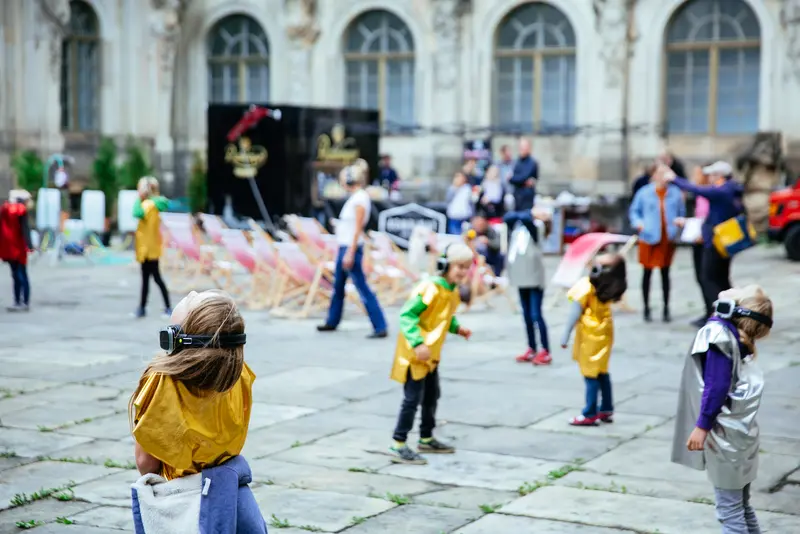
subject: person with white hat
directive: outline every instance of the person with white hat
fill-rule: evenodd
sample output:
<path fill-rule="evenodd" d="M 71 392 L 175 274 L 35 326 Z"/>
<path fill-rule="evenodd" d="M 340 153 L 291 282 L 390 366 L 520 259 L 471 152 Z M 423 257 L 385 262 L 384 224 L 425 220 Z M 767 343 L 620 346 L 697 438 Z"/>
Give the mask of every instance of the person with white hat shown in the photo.
<path fill-rule="evenodd" d="M 715 226 L 739 215 L 743 212 L 743 186 L 733 179 L 733 169 L 730 164 L 724 161 L 717 161 L 702 169 L 703 174 L 709 177 L 709 185 L 697 185 L 682 177 L 676 177 L 673 172 L 668 178 L 681 189 L 707 199 L 709 204 L 707 215 L 702 225 L 703 247 L 702 267 L 703 291 L 707 310 L 712 309 L 712 304 L 717 300 L 719 293 L 732 287 L 730 277 L 731 259 L 721 256 L 713 244 L 713 234 Z M 692 323 L 699 327 L 706 323 L 706 317 Z"/>

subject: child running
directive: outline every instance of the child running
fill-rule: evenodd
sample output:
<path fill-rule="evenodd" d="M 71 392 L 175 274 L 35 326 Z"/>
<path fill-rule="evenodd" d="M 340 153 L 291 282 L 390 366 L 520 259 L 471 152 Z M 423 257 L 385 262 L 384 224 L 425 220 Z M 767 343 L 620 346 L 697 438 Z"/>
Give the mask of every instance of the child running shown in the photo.
<path fill-rule="evenodd" d="M 448 332 L 460 335 L 466 339 L 470 339 L 471 331 L 460 325 L 455 316 L 460 300 L 457 288 L 466 278 L 474 257 L 472 250 L 464 243 L 454 243 L 447 246 L 436 264 L 440 275 L 421 282 L 401 310 L 400 322 L 401 332 L 398 336 L 391 378 L 404 384 L 404 397 L 393 437 L 394 443 L 390 448 L 393 463 L 426 464 L 426 460 L 406 444 L 408 434 L 412 429 L 418 406 L 422 405 L 418 451 L 424 453 L 453 453 L 456 449 L 433 438 L 433 431 L 435 427 L 437 402 L 440 395 L 438 369 L 443 343 Z"/>
<path fill-rule="evenodd" d="M 137 188 L 139 196 L 133 210 L 133 216 L 139 220 L 135 236 L 136 261 L 141 264 L 141 272 L 142 282 L 139 306 L 133 314 L 135 318 L 143 318 L 146 314 L 146 309 L 149 290 L 149 281 L 151 276 L 160 289 L 164 303 L 164 318 L 169 317 L 171 309 L 168 291 L 159 271 L 159 260 L 162 254 L 162 245 L 160 212 L 167 210 L 168 200 L 160 195 L 158 181 L 153 177 L 143 177 L 138 181 Z"/>
<path fill-rule="evenodd" d="M 750 504 L 750 485 L 757 478 L 759 447 L 759 428 L 756 420 L 764 385 L 763 375 L 756 363 L 756 341 L 767 336 L 772 326 L 773 305 L 767 295 L 756 285 L 722 291 L 713 307 L 713 315 L 697 333 L 692 347 L 686 359 L 681 383 L 671 461 L 699 470 L 705 469 L 715 489 L 716 513 L 724 534 L 761 534 L 754 508 Z"/>
<path fill-rule="evenodd" d="M 197 479 L 195 495 L 204 487 L 200 516 L 201 532 L 243 532 L 266 533 L 266 526 L 247 484 L 251 481 L 250 468 L 240 454 L 247 435 L 252 403 L 252 385 L 256 377 L 244 361 L 245 324 L 232 298 L 222 291 L 212 290 L 200 293 L 192 292 L 178 304 L 171 316 L 172 325 L 160 331 L 160 343 L 165 352 L 154 359 L 147 368 L 129 402 L 129 413 L 135 445 L 136 466 L 142 475 L 157 474 L 156 485 L 202 473 L 203 483 Z M 153 490 L 147 491 L 154 482 L 143 483 L 134 491 L 134 518 L 148 523 L 147 515 L 152 515 Z M 170 525 L 163 527 L 165 532 L 189 531 L 185 525 Z"/>
<path fill-rule="evenodd" d="M 598 422 L 613 423 L 613 405 L 611 381 L 608 370 L 610 357 L 613 344 L 614 330 L 611 303 L 619 301 L 627 289 L 625 261 L 620 254 L 603 254 L 595 259 L 590 275 L 579 280 L 567 294 L 572 304 L 562 340 L 562 348 L 566 348 L 573 328 L 577 330 L 573 350 L 573 359 L 577 361 L 586 384 L 586 405 L 582 414 L 571 419 L 568 424 L 575 426 L 596 426 Z M 598 412 L 598 392 L 603 399 Z"/>

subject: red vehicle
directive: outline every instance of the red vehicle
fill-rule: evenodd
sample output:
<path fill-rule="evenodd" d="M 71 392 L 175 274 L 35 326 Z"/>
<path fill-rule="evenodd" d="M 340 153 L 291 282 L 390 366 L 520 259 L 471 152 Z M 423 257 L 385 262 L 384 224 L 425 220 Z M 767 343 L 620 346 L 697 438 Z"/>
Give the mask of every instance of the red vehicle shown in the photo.
<path fill-rule="evenodd" d="M 786 249 L 788 258 L 793 261 L 800 261 L 800 180 L 798 180 L 793 187 L 775 191 L 770 196 L 770 204 L 768 236 L 771 240 L 783 242 Z"/>

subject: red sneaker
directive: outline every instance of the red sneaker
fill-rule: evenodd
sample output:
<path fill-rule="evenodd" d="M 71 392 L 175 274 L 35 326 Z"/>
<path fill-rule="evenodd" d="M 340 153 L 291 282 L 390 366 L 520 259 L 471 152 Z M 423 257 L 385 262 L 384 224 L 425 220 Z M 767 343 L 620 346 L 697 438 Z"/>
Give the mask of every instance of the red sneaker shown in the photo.
<path fill-rule="evenodd" d="M 567 422 L 572 426 L 597 426 L 598 416 L 590 417 L 586 417 L 582 415 L 578 415 Z"/>
<path fill-rule="evenodd" d="M 517 357 L 516 356 L 516 361 L 522 363 L 528 363 L 534 360 L 534 354 L 533 350 L 529 348 L 525 353 Z"/>
<path fill-rule="evenodd" d="M 599 412 L 597 418 L 603 423 L 613 423 L 613 412 Z"/>
<path fill-rule="evenodd" d="M 553 361 L 548 351 L 541 349 L 535 356 L 532 361 L 533 364 L 538 366 L 541 365 L 548 365 Z"/>

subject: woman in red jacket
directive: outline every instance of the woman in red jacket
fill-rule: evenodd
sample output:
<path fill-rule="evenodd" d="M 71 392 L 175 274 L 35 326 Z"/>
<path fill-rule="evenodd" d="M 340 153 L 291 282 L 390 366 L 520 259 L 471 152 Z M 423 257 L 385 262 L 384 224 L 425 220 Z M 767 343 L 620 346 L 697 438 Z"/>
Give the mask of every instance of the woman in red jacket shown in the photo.
<path fill-rule="evenodd" d="M 8 201 L 0 205 L 0 259 L 10 265 L 13 282 L 15 304 L 7 309 L 13 312 L 29 310 L 30 287 L 27 272 L 27 260 L 28 252 L 31 248 L 27 204 L 30 200 L 30 195 L 27 191 L 17 190 L 11 190 Z"/>

